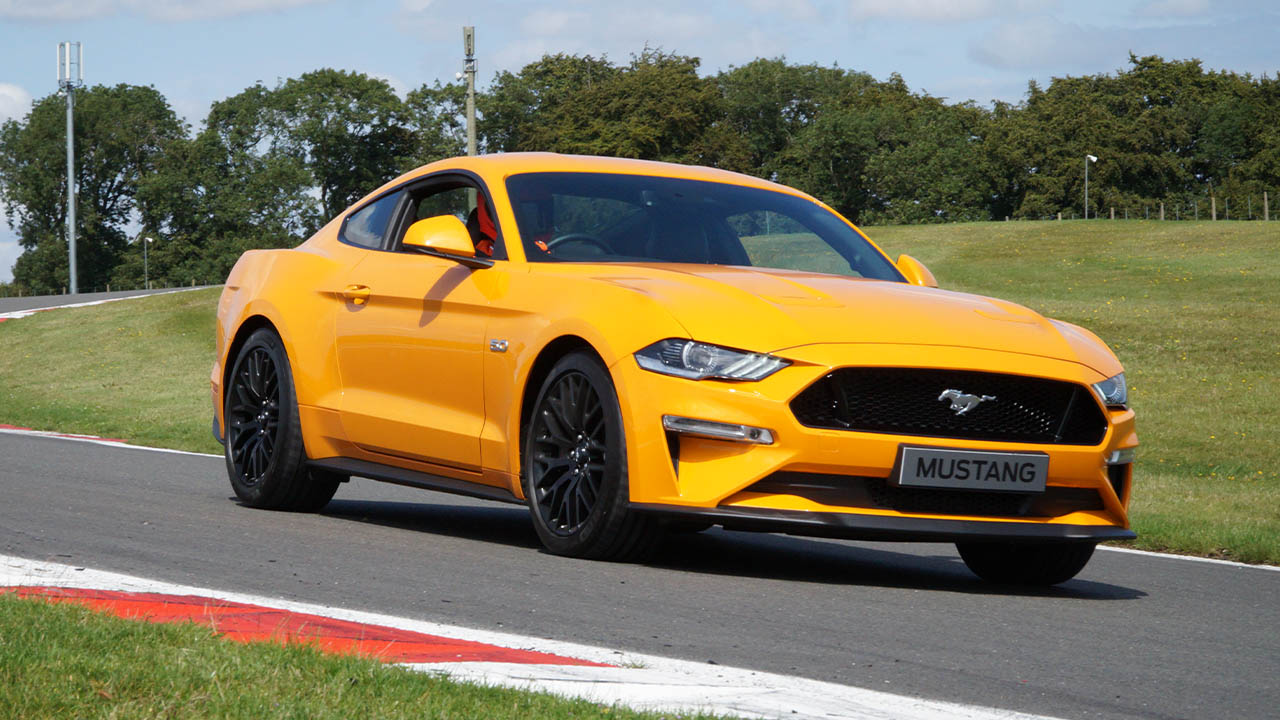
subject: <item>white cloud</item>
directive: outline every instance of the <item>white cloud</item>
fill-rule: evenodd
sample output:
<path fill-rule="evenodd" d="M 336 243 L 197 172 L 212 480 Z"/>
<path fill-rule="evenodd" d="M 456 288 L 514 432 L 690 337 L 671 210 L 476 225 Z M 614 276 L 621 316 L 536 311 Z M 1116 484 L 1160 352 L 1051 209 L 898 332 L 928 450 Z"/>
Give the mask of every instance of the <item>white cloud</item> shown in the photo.
<path fill-rule="evenodd" d="M 1182 17 L 1202 16 L 1208 13 L 1212 4 L 1207 0 L 1150 0 L 1133 11 L 1133 16 L 1144 17 L 1165 17 L 1169 16 Z"/>
<path fill-rule="evenodd" d="M 995 68 L 1015 70 L 1037 70 L 1050 67 L 1058 74 L 1083 68 L 1094 68 L 1103 57 L 1111 64 L 1123 49 L 1117 50 L 1117 31 L 1079 25 L 1048 18 L 1031 18 L 1001 23 L 971 44 L 969 52 L 971 58 L 980 63 Z"/>
<path fill-rule="evenodd" d="M 809 0 L 746 0 L 746 4 L 753 10 L 760 13 L 781 14 L 793 19 L 804 20 L 815 20 L 819 18 L 818 8 Z"/>
<path fill-rule="evenodd" d="M 0 83 L 0 125 L 11 119 L 22 120 L 31 110 L 32 96 L 23 88 L 14 84 Z"/>
<path fill-rule="evenodd" d="M 561 10 L 539 10 L 530 13 L 520 20 L 521 31 L 537 35 L 557 34 L 584 29 L 589 25 L 589 18 L 586 13 L 578 12 L 569 12 Z"/>
<path fill-rule="evenodd" d="M 288 9 L 328 0 L 220 0 L 214 3 L 207 0 L 0 0 L 0 18 L 45 21 L 70 21 L 101 18 L 121 14 L 135 14 L 156 20 L 179 22 L 236 16 L 262 12 Z"/>
<path fill-rule="evenodd" d="M 1056 0 L 849 0 L 850 15 L 857 20 L 908 20 L 932 22 L 951 22 L 990 19 L 1050 9 L 1059 5 Z"/>
<path fill-rule="evenodd" d="M 365 74 L 374 79 L 381 80 L 389 85 L 393 92 L 402 100 L 406 98 L 411 89 L 405 82 L 398 77 L 390 74 L 375 72 L 366 72 Z"/>
<path fill-rule="evenodd" d="M 12 269 L 15 262 L 22 253 L 22 249 L 17 240 L 17 236 L 9 226 L 5 217 L 6 205 L 0 201 L 0 282 L 11 282 L 13 278 Z"/>

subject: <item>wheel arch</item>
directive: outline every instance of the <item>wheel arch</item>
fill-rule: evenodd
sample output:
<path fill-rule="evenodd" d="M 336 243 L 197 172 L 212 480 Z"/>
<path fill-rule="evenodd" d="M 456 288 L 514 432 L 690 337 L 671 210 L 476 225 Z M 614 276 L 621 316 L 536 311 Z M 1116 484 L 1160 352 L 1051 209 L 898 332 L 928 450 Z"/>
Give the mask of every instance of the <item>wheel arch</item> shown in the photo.
<path fill-rule="evenodd" d="M 237 329 L 228 347 L 228 351 L 222 369 L 222 388 L 226 388 L 241 348 L 250 336 L 259 329 L 269 329 L 279 337 L 282 337 L 280 331 L 269 318 L 261 314 L 254 314 L 246 318 Z"/>
<path fill-rule="evenodd" d="M 517 458 L 518 463 L 523 454 L 523 442 L 525 429 L 532 416 L 532 409 L 538 393 L 551 370 L 560 359 L 575 351 L 586 351 L 596 358 L 607 369 L 607 364 L 602 355 L 587 339 L 575 334 L 565 334 L 557 337 L 542 347 L 532 365 L 523 385 L 519 407 L 518 440 L 517 445 L 520 449 Z"/>

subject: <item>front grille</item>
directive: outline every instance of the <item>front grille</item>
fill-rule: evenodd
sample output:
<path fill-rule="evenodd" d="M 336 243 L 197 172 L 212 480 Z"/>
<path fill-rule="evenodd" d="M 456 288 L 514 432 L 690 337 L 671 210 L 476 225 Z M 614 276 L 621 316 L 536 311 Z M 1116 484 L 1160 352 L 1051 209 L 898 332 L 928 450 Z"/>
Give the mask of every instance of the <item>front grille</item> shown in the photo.
<path fill-rule="evenodd" d="M 799 394 L 790 404 L 797 420 L 808 427 L 934 437 L 1048 444 L 1093 445 L 1101 443 L 1106 433 L 1106 420 L 1087 388 L 1070 382 L 1003 374 L 952 370 L 865 367 L 836 369 Z M 966 394 L 992 397 L 960 416 L 951 410 L 951 401 L 938 399 L 949 388 Z"/>
<path fill-rule="evenodd" d="M 1103 509 L 1101 496 L 1094 489 L 1048 486 L 1044 493 L 1037 494 L 895 487 L 882 478 L 787 472 L 777 472 L 746 488 L 748 492 L 795 495 L 829 506 L 893 510 L 898 512 L 914 514 L 1014 517 L 1055 517 L 1078 511 Z"/>

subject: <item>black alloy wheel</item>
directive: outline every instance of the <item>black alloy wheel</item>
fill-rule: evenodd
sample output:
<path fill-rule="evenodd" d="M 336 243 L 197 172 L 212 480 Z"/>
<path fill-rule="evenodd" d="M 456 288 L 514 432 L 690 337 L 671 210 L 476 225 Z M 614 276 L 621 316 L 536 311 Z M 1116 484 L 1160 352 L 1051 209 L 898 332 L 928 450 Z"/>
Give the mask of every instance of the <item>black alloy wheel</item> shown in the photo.
<path fill-rule="evenodd" d="M 249 350 L 232 378 L 226 416 L 228 421 L 228 451 L 240 483 L 247 488 L 262 483 L 275 451 L 279 433 L 280 397 L 279 376 L 274 359 L 266 347 L 258 346 Z"/>
<path fill-rule="evenodd" d="M 240 348 L 224 389 L 225 457 L 230 482 L 237 497 L 252 507 L 315 512 L 328 503 L 345 477 L 307 468 L 291 368 L 283 344 L 274 332 L 265 328 L 254 331 Z"/>
<path fill-rule="evenodd" d="M 544 545 L 554 553 L 587 558 L 625 560 L 639 559 L 653 549 L 661 535 L 660 527 L 649 517 L 630 510 L 625 440 L 618 400 L 609 374 L 596 357 L 580 351 L 562 357 L 545 379 L 526 428 L 523 449 L 523 482 L 535 527 Z"/>
<path fill-rule="evenodd" d="M 533 481 L 537 509 L 547 527 L 559 536 L 568 536 L 581 529 L 599 499 L 603 483 L 607 452 L 603 407 L 599 395 L 581 372 L 569 372 L 562 375 L 546 394 L 541 411 L 534 416 Z"/>

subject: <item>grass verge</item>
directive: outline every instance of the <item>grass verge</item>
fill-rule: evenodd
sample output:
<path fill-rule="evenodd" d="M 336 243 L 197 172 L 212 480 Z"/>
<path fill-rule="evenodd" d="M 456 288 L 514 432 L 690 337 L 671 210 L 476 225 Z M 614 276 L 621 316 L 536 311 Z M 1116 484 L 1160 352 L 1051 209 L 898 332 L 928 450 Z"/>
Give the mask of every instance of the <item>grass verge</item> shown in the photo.
<path fill-rule="evenodd" d="M 671 717 L 543 694 L 460 683 L 359 657 L 328 655 L 306 645 L 238 644 L 215 637 L 209 628 L 193 624 L 159 625 L 107 616 L 70 604 L 55 604 L 0 594 L 0 706 L 8 717 L 36 720 L 46 718 L 347 718 L 457 718 L 461 720 L 492 718 L 648 718 Z"/>
<path fill-rule="evenodd" d="M 36 428 L 125 439 L 133 443 L 209 453 L 222 452 L 210 432 L 209 374 L 214 360 L 214 315 L 220 288 L 167 294 L 73 309 L 48 311 L 0 324 L 0 422 Z"/>

